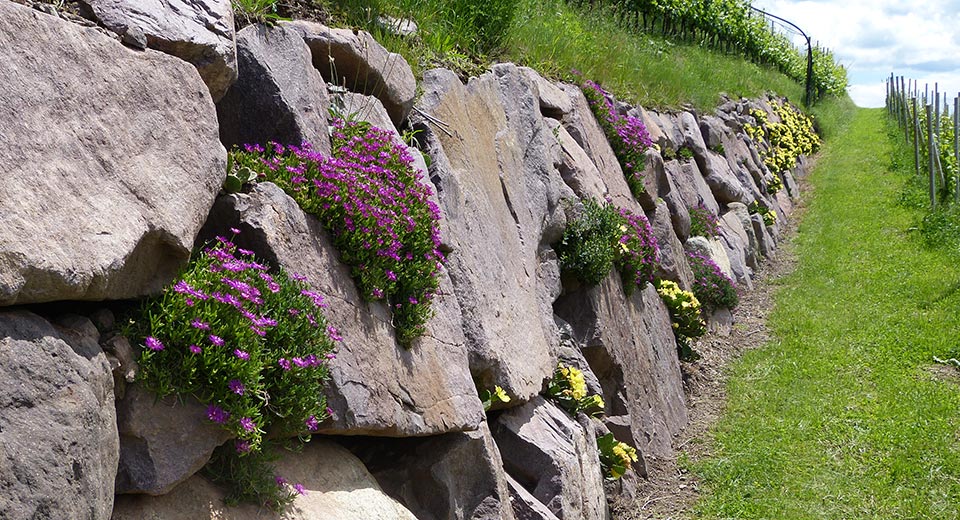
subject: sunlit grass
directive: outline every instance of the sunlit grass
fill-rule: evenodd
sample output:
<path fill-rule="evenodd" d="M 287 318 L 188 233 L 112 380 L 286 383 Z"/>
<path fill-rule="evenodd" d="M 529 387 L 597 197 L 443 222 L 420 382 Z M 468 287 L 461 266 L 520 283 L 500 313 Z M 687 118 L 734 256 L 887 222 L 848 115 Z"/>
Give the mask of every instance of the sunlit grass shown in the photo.
<path fill-rule="evenodd" d="M 705 495 L 695 511 L 703 518 L 847 519 L 956 519 L 960 513 L 960 389 L 953 383 L 938 380 L 926 370 L 935 355 L 941 356 L 955 344 L 960 322 L 959 266 L 942 254 L 925 248 L 907 232 L 917 211 L 895 202 L 913 165 L 892 159 L 901 153 L 888 135 L 882 110 L 858 110 L 852 124 L 829 140 L 812 179 L 816 193 L 796 240 L 800 267 L 782 283 L 770 321 L 776 339 L 763 348 L 746 354 L 732 369 L 727 413 L 714 432 L 715 454 L 692 468 L 703 480 Z"/>

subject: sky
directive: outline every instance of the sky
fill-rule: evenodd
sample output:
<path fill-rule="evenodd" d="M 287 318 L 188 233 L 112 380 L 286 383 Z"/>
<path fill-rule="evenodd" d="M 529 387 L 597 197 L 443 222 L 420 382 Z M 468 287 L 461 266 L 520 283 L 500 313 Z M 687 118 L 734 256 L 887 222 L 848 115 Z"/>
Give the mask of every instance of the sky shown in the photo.
<path fill-rule="evenodd" d="M 885 80 L 892 73 L 919 81 L 921 91 L 927 82 L 932 90 L 937 81 L 941 92 L 949 92 L 950 104 L 960 91 L 960 0 L 753 0 L 754 6 L 791 21 L 803 29 L 813 40 L 832 50 L 839 62 L 847 67 L 850 97 L 861 107 L 879 107 L 885 105 Z"/>

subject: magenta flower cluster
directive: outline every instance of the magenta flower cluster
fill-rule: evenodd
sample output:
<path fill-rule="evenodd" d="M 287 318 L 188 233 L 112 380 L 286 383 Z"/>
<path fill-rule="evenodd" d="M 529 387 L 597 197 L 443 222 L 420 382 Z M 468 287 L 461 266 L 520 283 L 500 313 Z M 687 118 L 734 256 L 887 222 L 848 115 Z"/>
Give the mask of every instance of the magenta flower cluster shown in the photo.
<path fill-rule="evenodd" d="M 259 172 L 261 179 L 274 182 L 295 198 L 304 210 L 316 216 L 330 231 L 343 262 L 349 265 L 360 292 L 369 300 L 387 300 L 393 312 L 398 341 L 404 346 L 423 333 L 430 314 L 430 304 L 438 289 L 438 276 L 445 258 L 440 250 L 439 209 L 431 199 L 432 191 L 420 172 L 412 166 L 413 159 L 406 148 L 393 142 L 390 133 L 367 124 L 337 119 L 332 122 L 333 155 L 326 156 L 313 150 L 308 143 L 292 147 L 270 142 L 266 149 L 257 145 L 246 145 L 244 149 L 232 152 L 232 164 Z"/>
<path fill-rule="evenodd" d="M 688 252 L 688 262 L 694 274 L 693 292 L 702 305 L 708 309 L 726 308 L 733 309 L 739 302 L 739 295 L 734 283 L 711 258 L 698 252 Z"/>
<path fill-rule="evenodd" d="M 643 174 L 645 163 L 644 153 L 652 144 L 648 131 L 642 121 L 637 117 L 621 114 L 617 109 L 613 96 L 594 81 L 588 79 L 581 88 L 597 120 L 604 132 L 620 164 L 629 187 L 635 198 L 646 191 L 643 182 Z"/>
<path fill-rule="evenodd" d="M 291 432 L 315 431 L 327 414 L 322 391 L 339 334 L 336 328 L 328 325 L 323 315 L 323 297 L 284 273 L 271 273 L 268 266 L 257 261 L 252 252 L 237 248 L 230 239 L 219 236 L 215 244 L 195 257 L 179 279 L 161 297 L 146 304 L 142 319 L 136 322 L 145 347 L 140 358 L 140 378 L 147 387 L 160 394 L 192 395 L 207 405 L 206 419 L 235 433 L 237 453 L 245 454 L 259 450 L 263 432 L 271 424 Z"/>
<path fill-rule="evenodd" d="M 695 236 L 712 237 L 717 235 L 719 231 L 719 218 L 714 214 L 701 202 L 697 206 L 688 208 L 691 224 L 690 236 Z"/>
<path fill-rule="evenodd" d="M 655 271 L 660 260 L 660 252 L 656 237 L 653 232 L 646 217 L 642 215 L 637 215 L 622 207 L 618 212 L 624 223 L 620 228 L 621 232 L 618 242 L 620 249 L 616 262 L 620 270 L 625 283 L 629 288 L 635 285 L 642 288 L 647 283 L 653 281 Z"/>

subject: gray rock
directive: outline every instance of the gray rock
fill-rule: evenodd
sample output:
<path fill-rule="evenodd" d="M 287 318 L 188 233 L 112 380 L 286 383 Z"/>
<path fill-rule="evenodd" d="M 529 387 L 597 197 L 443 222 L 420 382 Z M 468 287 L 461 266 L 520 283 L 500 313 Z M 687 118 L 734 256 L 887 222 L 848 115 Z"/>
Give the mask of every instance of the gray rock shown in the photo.
<path fill-rule="evenodd" d="M 747 256 L 756 254 L 749 249 L 748 243 L 749 239 L 738 218 L 728 211 L 719 221 L 719 239 L 725 249 L 730 265 L 733 280 L 739 288 L 749 290 L 753 288 L 752 279 L 753 271 L 748 264 Z"/>
<path fill-rule="evenodd" d="M 381 15 L 377 20 L 379 26 L 394 35 L 408 38 L 412 38 L 416 36 L 418 32 L 418 25 L 412 20 L 404 18 L 396 18 L 386 15 Z"/>
<path fill-rule="evenodd" d="M 42 318 L 27 311 L 0 312 L 0 410 L 0 511 L 4 517 L 13 520 L 40 518 L 67 518 L 108 519 L 113 506 L 113 483 L 117 469 L 118 442 L 112 380 L 108 361 L 102 352 L 87 352 L 85 347 L 75 349 L 71 342 L 86 335 L 82 328 L 69 331 L 63 326 L 60 331 Z"/>
<path fill-rule="evenodd" d="M 796 180 L 796 177 L 792 171 L 784 172 L 781 176 L 786 189 L 791 198 L 796 198 L 800 196 L 800 191 L 799 186 Z M 801 173 L 805 171 L 805 165 L 801 164 L 793 170 Z"/>
<path fill-rule="evenodd" d="M 567 93 L 573 104 L 573 110 L 564 116 L 561 122 L 566 130 L 592 161 L 599 172 L 601 181 L 606 188 L 606 195 L 617 206 L 639 214 L 641 210 L 631 193 L 624 177 L 623 172 L 611 147 L 590 108 L 585 97 L 578 87 L 571 85 L 562 85 L 563 90 Z"/>
<path fill-rule="evenodd" d="M 682 243 L 678 238 L 672 223 L 673 218 L 666 201 L 660 201 L 650 221 L 651 227 L 657 240 L 660 251 L 660 260 L 655 276 L 676 281 L 684 290 L 689 290 L 693 281 L 693 274 L 687 262 Z"/>
<path fill-rule="evenodd" d="M 233 12 L 229 0 L 170 0 L 150 2 L 134 0 L 81 0 L 93 18 L 112 31 L 122 36 L 125 42 L 142 49 L 147 47 L 167 53 L 193 64 L 208 87 L 214 101 L 218 101 L 237 78 L 237 67 Z"/>
<path fill-rule="evenodd" d="M 427 333 L 408 350 L 396 345 L 389 308 L 382 302 L 363 302 L 346 266 L 341 263 L 327 233 L 315 218 L 304 213 L 293 200 L 272 183 L 260 183 L 249 193 L 221 197 L 212 211 L 205 235 L 234 226 L 242 231 L 235 242 L 274 264 L 305 276 L 329 303 L 326 315 L 329 322 L 340 329 L 343 341 L 330 368 L 331 380 L 327 390 L 328 405 L 333 409 L 333 419 L 320 425 L 323 433 L 398 436 L 416 436 L 475 429 L 483 419 L 483 411 L 469 372 L 458 303 L 447 276 L 442 276 L 440 296 L 432 302 L 435 315 L 427 325 Z"/>
<path fill-rule="evenodd" d="M 760 214 L 753 214 L 750 219 L 758 244 L 758 250 L 760 255 L 767 258 L 773 257 L 775 249 L 775 243 L 768 226 L 766 226 Z"/>
<path fill-rule="evenodd" d="M 731 268 L 731 264 L 725 249 L 721 241 L 714 237 L 707 238 L 699 236 L 691 237 L 685 242 L 684 247 L 686 251 L 698 253 L 713 261 L 720 269 L 724 274 L 733 280 L 734 276 Z"/>
<path fill-rule="evenodd" d="M 285 453 L 276 464 L 277 474 L 285 478 L 290 484 L 298 483 L 304 486 L 305 494 L 297 496 L 284 515 L 279 515 L 256 505 L 224 506 L 224 492 L 201 476 L 194 476 L 163 496 L 123 495 L 117 497 L 112 520 L 281 520 L 308 520 L 325 519 L 348 520 L 418 520 L 412 513 L 382 491 L 376 481 L 356 457 L 340 446 L 330 441 L 315 437 L 303 449 L 302 453 Z"/>
<path fill-rule="evenodd" d="M 225 176 L 225 152 L 217 137 L 217 120 L 207 90 L 191 65 L 158 52 L 135 52 L 100 34 L 9 1 L 0 4 L 0 58 L 13 73 L 0 75 L 0 112 L 8 115 L 0 123 L 0 249 L 0 306 L 62 300 L 93 300 L 133 298 L 156 292 L 174 277 L 189 255 L 196 235 Z"/>
<path fill-rule="evenodd" d="M 137 385 L 129 385 L 123 399 L 117 400 L 117 426 L 120 437 L 120 456 L 115 489 L 116 494 L 136 493 L 163 495 L 191 477 L 209 461 L 214 449 L 234 437 L 229 431 L 209 421 L 206 416 L 206 407 L 192 399 L 181 400 L 172 395 L 160 400 L 153 394 Z"/>
<path fill-rule="evenodd" d="M 514 479 L 508 475 L 506 476 L 510 492 L 510 498 L 516 520 L 559 520 L 557 516 Z"/>
<path fill-rule="evenodd" d="M 560 342 L 558 348 L 558 362 L 568 366 L 575 367 L 583 373 L 588 395 L 603 395 L 603 390 L 597 377 L 593 372 L 591 367 L 581 352 L 581 346 L 577 341 L 573 330 L 570 324 L 557 316 L 553 316 L 558 326 L 560 334 Z"/>
<path fill-rule="evenodd" d="M 565 294 L 555 305 L 557 314 L 571 325 L 585 357 L 602 385 L 607 416 L 629 416 L 630 435 L 619 432 L 618 439 L 624 442 L 633 442 L 641 455 L 668 456 L 673 453 L 672 438 L 687 423 L 687 413 L 675 341 L 668 311 L 652 286 L 626 297 L 619 276 L 611 275 L 598 286 Z"/>
<path fill-rule="evenodd" d="M 720 207 L 696 163 L 692 162 L 679 163 L 671 162 L 675 166 L 666 170 L 672 181 L 672 186 L 677 191 L 686 208 L 693 208 L 703 204 L 713 215 L 719 215 Z"/>
<path fill-rule="evenodd" d="M 666 170 L 666 166 L 660 153 L 651 147 L 644 153 L 645 163 L 643 175 L 644 193 L 637 197 L 637 201 L 645 212 L 655 211 L 656 207 L 656 198 L 669 198 L 675 187 L 671 182 Z"/>
<path fill-rule="evenodd" d="M 590 158 L 558 120 L 546 119 L 548 124 L 556 135 L 562 151 L 562 157 L 558 169 L 564 181 L 574 192 L 580 198 L 592 198 L 596 200 L 602 200 L 607 192 L 599 171 Z"/>
<path fill-rule="evenodd" d="M 707 115 L 700 118 L 700 129 L 702 137 L 706 146 L 711 149 L 715 149 L 720 145 L 724 144 L 723 136 L 729 131 L 722 119 L 715 116 Z"/>
<path fill-rule="evenodd" d="M 237 51 L 240 74 L 236 83 L 217 104 L 217 112 L 220 122 L 220 138 L 226 146 L 249 144 L 265 144 L 269 141 L 299 145 L 303 142 L 312 143 L 313 149 L 326 154 L 330 152 L 327 114 L 330 103 L 326 93 L 326 85 L 318 72 L 313 68 L 310 50 L 298 33 L 284 25 L 275 26 L 251 25 L 237 33 Z"/>
<path fill-rule="evenodd" d="M 730 231 L 735 232 L 745 246 L 744 253 L 747 266 L 753 269 L 757 269 L 758 265 L 758 258 L 760 254 L 759 242 L 752 223 L 751 216 L 745 204 L 738 203 L 733 203 L 728 206 L 728 211 L 721 216 L 721 224 L 726 226 Z"/>
<path fill-rule="evenodd" d="M 507 473 L 561 520 L 582 519 L 586 520 L 609 519 L 610 515 L 603 491 L 603 479 L 596 446 L 596 438 L 592 429 L 586 431 L 563 411 L 540 396 L 523 405 L 503 413 L 490 425 L 501 452 Z"/>
<path fill-rule="evenodd" d="M 556 326 L 552 319 L 552 303 L 561 288 L 551 244 L 560 238 L 566 221 L 561 200 L 575 195 L 564 183 L 555 165 L 561 164 L 560 147 L 537 109 L 539 102 L 528 79 L 514 65 L 500 65 L 464 86 L 451 71 L 433 70 L 425 74 L 420 108 L 432 117 L 447 122 L 446 131 L 428 132 L 426 142 L 431 159 L 431 179 L 436 186 L 445 223 L 445 240 L 449 243 L 448 268 L 463 315 L 464 332 L 470 353 L 471 374 L 479 387 L 487 389 L 499 384 L 520 403 L 537 394 L 555 367 Z"/>
<path fill-rule="evenodd" d="M 707 148 L 703 138 L 699 123 L 694 114 L 688 111 L 684 111 L 677 114 L 677 124 L 683 137 L 683 146 L 691 150 L 695 161 L 700 170 L 704 171 L 706 166 Z"/>
<path fill-rule="evenodd" d="M 116 398 L 121 399 L 124 397 L 126 384 L 134 382 L 139 369 L 135 353 L 127 338 L 117 335 L 102 342 L 101 346 L 104 350 L 114 356 L 117 360 L 116 367 L 112 366 L 112 370 L 114 374 L 114 381 Z"/>
<path fill-rule="evenodd" d="M 555 119 L 561 119 L 573 110 L 573 104 L 570 98 L 561 88 L 542 77 L 533 69 L 526 67 L 521 67 L 520 70 L 531 82 L 535 86 L 539 101 L 540 110 L 543 115 Z"/>
<path fill-rule="evenodd" d="M 723 204 L 728 204 L 734 202 L 749 203 L 750 199 L 744 186 L 731 169 L 727 161 L 713 152 L 708 152 L 705 158 L 705 164 L 702 170 L 705 182 L 710 188 L 717 202 Z"/>
<path fill-rule="evenodd" d="M 388 51 L 367 32 L 347 29 L 332 29 L 317 23 L 299 20 L 291 22 L 284 22 L 280 25 L 298 33 L 311 48 L 314 65 L 328 83 L 345 87 L 354 92 L 374 96 L 381 100 L 395 125 L 400 126 L 405 120 L 413 105 L 417 87 L 416 80 L 409 65 L 402 56 Z"/>
<path fill-rule="evenodd" d="M 506 477 L 499 451 L 490 433 L 488 425 L 484 422 L 477 431 L 447 434 L 433 437 L 394 440 L 372 439 L 360 441 L 351 449 L 360 456 L 386 493 L 398 500 L 421 520 L 514 520 Z"/>
<path fill-rule="evenodd" d="M 691 228 L 691 218 L 688 210 L 690 206 L 683 197 L 683 192 L 686 188 L 683 183 L 685 177 L 683 165 L 675 160 L 666 162 L 664 169 L 668 180 L 669 190 L 659 197 L 666 203 L 674 232 L 681 242 L 689 237 Z"/>

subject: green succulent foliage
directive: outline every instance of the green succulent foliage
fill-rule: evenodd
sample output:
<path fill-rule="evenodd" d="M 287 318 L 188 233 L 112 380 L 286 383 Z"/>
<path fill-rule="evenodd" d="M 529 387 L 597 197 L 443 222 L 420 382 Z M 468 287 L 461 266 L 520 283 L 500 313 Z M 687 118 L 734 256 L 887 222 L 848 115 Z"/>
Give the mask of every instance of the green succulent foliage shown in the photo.
<path fill-rule="evenodd" d="M 617 254 L 616 244 L 619 234 L 621 219 L 612 206 L 602 206 L 592 199 L 585 199 L 583 203 L 583 209 L 579 217 L 569 222 L 562 238 L 556 248 L 562 270 L 573 273 L 579 280 L 589 285 L 599 284 L 612 270 Z"/>

